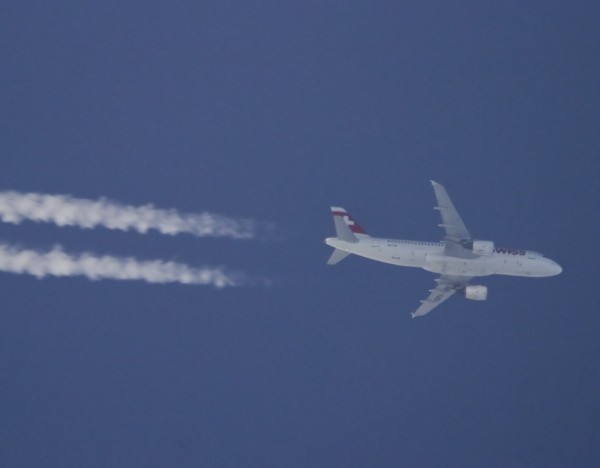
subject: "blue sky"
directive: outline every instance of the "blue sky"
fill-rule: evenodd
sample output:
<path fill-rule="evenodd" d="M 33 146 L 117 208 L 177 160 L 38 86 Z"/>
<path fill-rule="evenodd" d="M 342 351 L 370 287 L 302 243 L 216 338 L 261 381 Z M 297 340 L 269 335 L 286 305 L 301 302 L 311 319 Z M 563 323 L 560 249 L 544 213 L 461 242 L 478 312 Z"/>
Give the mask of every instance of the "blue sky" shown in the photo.
<path fill-rule="evenodd" d="M 0 189 L 109 199 L 132 205 L 150 204 L 192 213 L 206 211 L 276 223 L 278 240 L 241 241 L 57 227 L 49 224 L 0 224 L 2 243 L 46 251 L 58 243 L 70 251 L 173 260 L 194 266 L 221 265 L 276 280 L 274 286 L 219 289 L 204 286 L 156 285 L 135 281 L 91 281 L 81 278 L 44 278 L 0 273 L 0 330 L 1 404 L 0 463 L 4 466 L 298 466 L 594 466 L 600 454 L 599 318 L 594 294 L 598 259 L 599 81 L 597 5 L 592 2 L 271 2 L 40 2 L 5 1 L 0 22 L 2 127 Z M 332 268 L 324 265 L 331 251 L 322 241 L 334 232 L 328 207 L 341 205 L 351 211 L 370 234 L 437 241 L 441 236 L 429 178 L 444 183 L 472 234 L 499 244 L 541 251 L 564 266 L 563 275 L 542 279 L 484 277 L 490 299 L 482 304 L 454 297 L 423 320 L 409 317 L 433 283 L 433 274 L 351 258 Z"/>

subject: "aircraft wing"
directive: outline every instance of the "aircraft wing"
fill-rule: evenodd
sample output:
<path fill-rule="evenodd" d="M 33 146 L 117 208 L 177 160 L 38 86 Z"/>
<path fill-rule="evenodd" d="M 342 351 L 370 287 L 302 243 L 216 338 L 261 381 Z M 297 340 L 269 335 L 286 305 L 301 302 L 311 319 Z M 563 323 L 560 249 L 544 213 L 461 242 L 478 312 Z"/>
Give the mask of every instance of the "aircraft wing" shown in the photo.
<path fill-rule="evenodd" d="M 411 313 L 412 318 L 425 315 L 430 312 L 436 307 L 454 294 L 459 289 L 465 286 L 472 277 L 461 276 L 441 275 L 441 277 L 436 280 L 437 284 L 436 288 L 430 290 L 430 294 L 427 299 L 421 301 L 421 305 L 415 312 Z"/>
<path fill-rule="evenodd" d="M 445 255 L 462 258 L 475 258 L 479 256 L 470 250 L 464 247 L 464 243 L 471 241 L 471 235 L 462 220 L 444 187 L 435 181 L 431 181 L 437 201 L 436 210 L 440 211 L 442 222 L 439 226 L 444 228 L 446 232 L 445 241 Z"/>
<path fill-rule="evenodd" d="M 437 201 L 436 210 L 440 211 L 442 222 L 439 226 L 444 228 L 446 232 L 446 239 L 456 242 L 460 242 L 466 240 L 471 240 L 471 236 L 470 234 L 453 204 L 445 188 L 440 184 L 434 181 L 431 181 Z"/>

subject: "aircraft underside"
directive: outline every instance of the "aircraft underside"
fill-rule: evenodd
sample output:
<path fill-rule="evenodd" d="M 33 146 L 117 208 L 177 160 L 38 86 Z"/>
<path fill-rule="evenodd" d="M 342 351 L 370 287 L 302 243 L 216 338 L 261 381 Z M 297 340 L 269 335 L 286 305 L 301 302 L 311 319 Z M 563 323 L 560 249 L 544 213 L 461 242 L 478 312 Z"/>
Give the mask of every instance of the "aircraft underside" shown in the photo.
<path fill-rule="evenodd" d="M 442 226 L 446 232 L 443 242 L 422 242 L 370 237 L 364 230 L 342 207 L 332 207 L 337 236 L 324 241 L 335 249 L 327 263 L 332 266 L 352 254 L 382 262 L 400 266 L 421 268 L 440 275 L 436 280 L 437 285 L 416 311 L 412 313 L 413 317 L 425 315 L 455 293 L 459 293 L 472 300 L 485 300 L 487 296 L 487 286 L 469 284 L 471 278 L 495 274 L 515 276 L 538 277 L 552 276 L 562 273 L 562 268 L 557 263 L 533 251 L 505 248 L 496 248 L 492 241 L 473 239 L 464 224 L 443 186 L 432 181 L 437 202 L 435 209 L 441 212 Z"/>

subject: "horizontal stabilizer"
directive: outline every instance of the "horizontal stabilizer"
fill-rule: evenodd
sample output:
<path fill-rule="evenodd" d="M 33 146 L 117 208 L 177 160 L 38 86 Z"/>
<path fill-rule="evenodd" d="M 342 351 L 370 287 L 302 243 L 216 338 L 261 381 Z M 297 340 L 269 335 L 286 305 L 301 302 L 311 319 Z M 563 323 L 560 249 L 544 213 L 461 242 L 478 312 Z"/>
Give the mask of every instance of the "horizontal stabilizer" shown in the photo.
<path fill-rule="evenodd" d="M 335 249 L 327 262 L 327 265 L 334 265 L 338 263 L 345 258 L 351 254 L 350 252 L 346 252 L 338 249 Z"/>

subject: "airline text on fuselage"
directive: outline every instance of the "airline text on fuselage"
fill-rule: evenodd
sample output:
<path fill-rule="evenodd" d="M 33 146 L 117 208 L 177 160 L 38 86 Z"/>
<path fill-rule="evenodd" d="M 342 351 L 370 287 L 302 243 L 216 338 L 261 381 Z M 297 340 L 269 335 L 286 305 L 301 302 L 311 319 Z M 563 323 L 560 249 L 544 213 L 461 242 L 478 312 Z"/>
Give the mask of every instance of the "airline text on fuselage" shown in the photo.
<path fill-rule="evenodd" d="M 520 255 L 523 256 L 527 253 L 523 250 L 508 248 L 495 248 L 494 251 L 495 253 L 502 254 Z"/>

